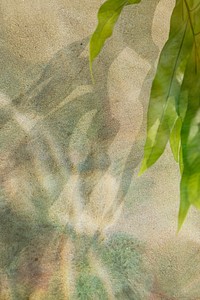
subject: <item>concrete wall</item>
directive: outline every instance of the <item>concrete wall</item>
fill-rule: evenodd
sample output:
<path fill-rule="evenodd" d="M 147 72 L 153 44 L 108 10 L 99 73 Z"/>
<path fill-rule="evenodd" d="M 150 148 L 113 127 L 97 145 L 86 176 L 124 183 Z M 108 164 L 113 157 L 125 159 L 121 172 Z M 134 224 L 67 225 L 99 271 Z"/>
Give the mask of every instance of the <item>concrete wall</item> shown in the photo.
<path fill-rule="evenodd" d="M 95 85 L 91 81 L 88 62 L 88 46 L 89 38 L 96 25 L 96 13 L 102 1 L 75 1 L 62 0 L 42 1 L 2 0 L 0 6 L 0 68 L 0 106 L 1 120 L 0 143 L 1 201 L 0 241 L 1 245 L 1 299 L 135 299 L 200 299 L 198 266 L 200 262 L 199 251 L 199 213 L 192 208 L 180 234 L 176 235 L 179 200 L 179 172 L 168 147 L 159 162 L 139 178 L 137 174 L 142 157 L 146 129 L 146 115 L 150 90 L 159 54 L 168 36 L 170 15 L 175 3 L 171 0 L 143 0 L 141 4 L 125 8 L 111 38 L 94 64 Z M 127 249 L 137 254 L 142 263 L 144 270 L 129 272 L 122 284 L 119 278 L 120 262 L 113 263 L 115 255 L 119 255 L 119 242 L 113 244 L 117 252 L 111 255 L 112 266 L 98 254 L 110 249 L 107 243 L 121 233 L 123 241 L 131 240 L 139 242 L 122 246 L 122 258 Z M 93 281 L 86 281 L 95 276 L 99 277 L 106 293 L 98 297 L 98 287 L 92 293 Z M 82 285 L 86 289 L 77 294 L 82 272 L 88 276 Z M 78 264 L 86 259 L 90 262 L 82 269 Z M 131 270 L 138 266 L 133 258 L 133 266 Z M 95 239 L 95 248 L 91 246 Z M 87 252 L 81 252 L 86 246 Z M 135 243 L 141 245 L 134 248 Z"/>

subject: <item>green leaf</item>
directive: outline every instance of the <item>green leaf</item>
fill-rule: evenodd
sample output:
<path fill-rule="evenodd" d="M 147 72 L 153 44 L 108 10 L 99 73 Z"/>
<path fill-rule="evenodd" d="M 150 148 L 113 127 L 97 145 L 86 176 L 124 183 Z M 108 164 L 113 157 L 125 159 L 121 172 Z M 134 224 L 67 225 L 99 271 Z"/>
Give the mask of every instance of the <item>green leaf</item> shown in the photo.
<path fill-rule="evenodd" d="M 177 231 L 179 232 L 185 220 L 191 204 L 187 201 L 187 197 L 184 193 L 183 191 L 181 195 L 182 199 L 185 198 L 185 201 L 181 201 L 180 204 L 178 218 L 178 229 Z"/>
<path fill-rule="evenodd" d="M 182 172 L 182 176 L 180 188 L 181 190 L 181 200 L 179 216 L 179 227 L 183 222 L 190 205 L 194 205 L 196 208 L 200 209 L 200 61 L 197 55 L 199 51 L 197 47 L 197 44 L 194 40 L 194 45 L 192 54 L 188 63 L 186 71 L 184 83 L 182 89 L 187 89 L 188 98 L 188 102 L 187 109 L 183 122 L 181 133 L 182 157 L 182 163 L 183 167 Z"/>
<path fill-rule="evenodd" d="M 192 48 L 193 37 L 191 28 L 188 22 L 188 17 L 183 17 L 183 12 L 182 1 L 178 1 L 174 9 L 171 19 L 169 38 L 162 51 L 159 61 L 156 74 L 153 83 L 150 97 L 150 101 L 148 110 L 147 131 L 147 135 L 144 153 L 144 157 L 140 172 L 140 174 L 155 163 L 162 154 L 170 137 L 179 113 L 179 102 L 180 92 L 188 57 Z M 177 151 L 177 145 L 173 145 L 173 151 Z M 174 131 L 172 134 L 172 140 L 175 133 Z M 177 152 L 175 156 L 177 157 Z"/>
<path fill-rule="evenodd" d="M 180 144 L 179 157 L 179 163 L 180 173 L 183 174 L 183 166 L 184 168 L 183 163 L 183 158 L 182 151 L 182 147 Z"/>
<path fill-rule="evenodd" d="M 170 144 L 173 155 L 176 162 L 180 161 L 179 160 L 180 146 L 180 134 L 182 125 L 182 121 L 180 117 L 178 117 L 171 132 L 170 139 Z"/>
<path fill-rule="evenodd" d="M 181 176 L 180 192 L 181 196 L 178 224 L 178 228 L 180 229 L 185 219 L 191 204 L 200 209 L 200 17 L 200 0 L 177 0 L 171 19 L 169 37 L 161 53 L 155 77 L 152 86 L 148 111 L 147 124 L 147 135 L 144 152 L 144 156 L 140 172 L 142 173 L 156 162 L 165 150 L 166 145 L 170 140 L 170 145 L 175 159 L 179 164 Z M 99 54 L 107 38 L 112 34 L 114 26 L 124 6 L 140 2 L 141 1 L 129 1 L 109 0 L 101 6 L 98 14 L 99 22 L 96 30 L 91 38 L 90 47 L 90 61 L 91 65 L 96 56 Z"/>
<path fill-rule="evenodd" d="M 90 43 L 90 66 L 92 70 L 92 64 L 94 60 L 98 55 L 103 47 L 106 40 L 112 35 L 113 31 L 113 29 L 118 19 L 123 8 L 128 5 L 133 4 L 139 3 L 141 0 L 107 0 L 100 8 L 98 14 L 98 24 L 96 29 L 91 38 Z"/>

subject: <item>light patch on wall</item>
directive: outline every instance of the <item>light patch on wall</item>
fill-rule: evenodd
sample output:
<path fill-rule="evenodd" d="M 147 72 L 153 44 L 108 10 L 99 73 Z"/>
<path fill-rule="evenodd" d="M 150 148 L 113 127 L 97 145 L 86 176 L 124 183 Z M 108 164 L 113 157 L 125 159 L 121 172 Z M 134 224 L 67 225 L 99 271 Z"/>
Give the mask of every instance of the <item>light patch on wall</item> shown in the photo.
<path fill-rule="evenodd" d="M 152 36 L 153 40 L 160 50 L 162 50 L 163 47 L 165 42 L 166 42 L 169 32 L 169 27 L 168 25 L 170 21 L 171 14 L 173 10 L 175 3 L 175 1 L 173 0 L 160 0 L 158 4 L 155 12 L 152 27 Z"/>
<path fill-rule="evenodd" d="M 133 50 L 127 47 L 126 47 L 115 60 L 111 66 L 108 79 L 108 87 L 110 102 L 111 112 L 114 118 L 120 121 L 120 129 L 116 137 L 109 150 L 110 155 L 115 162 L 116 155 L 126 159 L 129 152 L 140 130 L 143 119 L 143 107 L 139 98 L 144 81 L 151 67 L 147 61 L 143 59 Z"/>

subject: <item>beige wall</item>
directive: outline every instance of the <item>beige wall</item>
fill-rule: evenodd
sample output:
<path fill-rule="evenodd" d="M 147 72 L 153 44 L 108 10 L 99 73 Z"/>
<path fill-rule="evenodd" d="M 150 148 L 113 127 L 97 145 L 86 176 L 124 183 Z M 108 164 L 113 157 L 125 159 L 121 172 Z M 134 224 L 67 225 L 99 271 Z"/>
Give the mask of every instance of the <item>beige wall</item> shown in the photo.
<path fill-rule="evenodd" d="M 146 115 L 151 84 L 159 54 L 168 36 L 170 15 L 175 1 L 163 0 L 143 1 L 140 5 L 127 7 L 122 14 L 113 35 L 94 64 L 95 85 L 92 85 L 88 65 L 88 39 L 95 27 L 97 10 L 102 1 L 98 0 L 85 1 L 45 0 L 26 1 L 20 0 L 2 0 L 0 6 L 0 49 L 1 53 L 0 98 L 1 112 L 4 117 L 0 137 L 0 169 L 2 176 L 3 205 L 9 208 L 17 225 L 21 216 L 30 226 L 31 238 L 25 243 L 17 257 L 17 285 L 25 282 L 27 296 L 30 290 L 32 300 L 45 299 L 45 290 L 49 283 L 49 279 L 56 270 L 62 280 L 65 276 L 74 277 L 73 267 L 69 267 L 69 274 L 57 269 L 54 252 L 61 248 L 61 266 L 65 266 L 69 254 L 73 253 L 74 247 L 63 239 L 58 246 L 53 232 L 40 236 L 36 224 L 47 221 L 62 227 L 69 222 L 78 233 L 92 236 L 98 229 L 105 238 L 115 231 L 127 233 L 145 243 L 144 259 L 148 261 L 148 267 L 153 277 L 153 284 L 144 299 L 199 299 L 198 266 L 200 261 L 198 255 L 199 241 L 200 213 L 192 209 L 180 233 L 176 235 L 179 200 L 179 172 L 168 147 L 159 162 L 139 178 L 137 174 L 142 156 L 146 127 Z M 33 273 L 31 265 L 29 270 L 29 254 L 41 238 L 41 248 L 37 245 L 35 253 L 42 257 L 42 274 L 37 275 L 41 282 L 23 274 Z M 10 282 L 6 276 L 2 275 L 2 296 Z M 71 299 L 70 289 L 64 288 L 62 299 Z M 0 233 L 4 237 L 10 221 L 5 220 L 5 227 L 0 228 Z M 11 245 L 2 238 L 3 249 Z M 18 244 L 26 238 L 22 237 L 15 242 Z M 46 239 L 50 250 L 45 249 Z M 50 291 L 47 299 L 53 299 Z M 106 273 L 100 272 L 107 281 Z M 9 231 L 10 240 L 15 239 Z M 110 291 L 110 300 L 115 298 Z M 194 264 L 192 271 L 188 268 Z"/>

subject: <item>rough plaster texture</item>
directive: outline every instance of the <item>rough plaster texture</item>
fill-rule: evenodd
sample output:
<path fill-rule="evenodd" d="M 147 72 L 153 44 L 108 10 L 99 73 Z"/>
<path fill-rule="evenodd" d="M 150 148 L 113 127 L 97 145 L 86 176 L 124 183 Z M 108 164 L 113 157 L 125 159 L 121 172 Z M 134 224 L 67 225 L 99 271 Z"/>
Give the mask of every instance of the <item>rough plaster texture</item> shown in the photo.
<path fill-rule="evenodd" d="M 92 85 L 88 65 L 88 39 L 96 24 L 96 13 L 102 1 L 34 0 L 2 0 L 0 6 L 1 23 L 0 28 L 0 129 L 1 214 L 0 233 L 0 299 L 34 300 L 47 299 L 130 299 L 138 300 L 183 299 L 200 299 L 199 268 L 200 261 L 199 250 L 199 212 L 191 210 L 181 232 L 176 236 L 177 218 L 179 202 L 179 172 L 168 147 L 160 161 L 141 177 L 137 176 L 141 160 L 145 136 L 146 114 L 150 89 L 159 53 L 168 35 L 170 15 L 174 5 L 172 0 L 143 0 L 141 4 L 124 9 L 114 33 L 94 65 L 95 85 Z"/>

